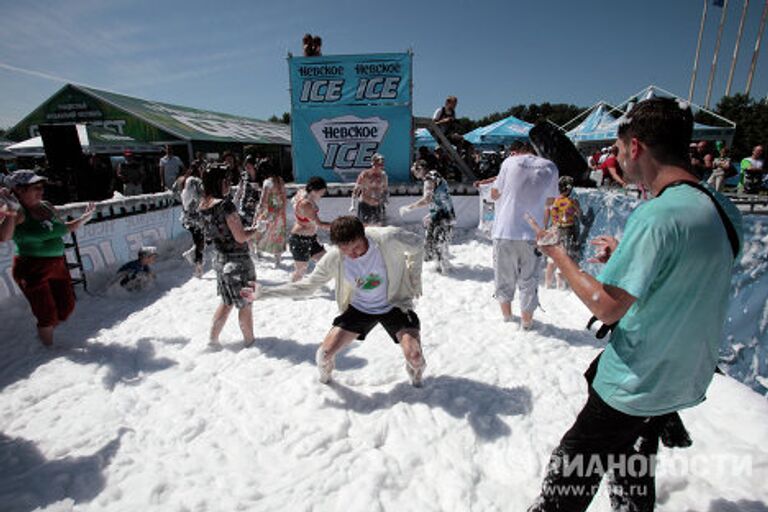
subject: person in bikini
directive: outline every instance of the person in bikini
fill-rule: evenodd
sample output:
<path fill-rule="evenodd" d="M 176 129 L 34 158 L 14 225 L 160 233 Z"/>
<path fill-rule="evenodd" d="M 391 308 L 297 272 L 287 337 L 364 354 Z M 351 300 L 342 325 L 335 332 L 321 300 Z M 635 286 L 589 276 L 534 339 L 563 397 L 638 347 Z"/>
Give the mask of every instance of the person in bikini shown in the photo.
<path fill-rule="evenodd" d="M 317 238 L 317 229 L 329 230 L 330 224 L 319 219 L 318 215 L 319 207 L 317 203 L 327 190 L 327 185 L 324 179 L 319 177 L 311 177 L 306 184 L 305 189 L 299 192 L 294 198 L 294 208 L 295 222 L 291 230 L 288 242 L 289 248 L 294 260 L 295 269 L 292 278 L 293 282 L 300 280 L 306 272 L 310 259 L 317 261 L 326 253 L 325 248 L 319 242 Z"/>

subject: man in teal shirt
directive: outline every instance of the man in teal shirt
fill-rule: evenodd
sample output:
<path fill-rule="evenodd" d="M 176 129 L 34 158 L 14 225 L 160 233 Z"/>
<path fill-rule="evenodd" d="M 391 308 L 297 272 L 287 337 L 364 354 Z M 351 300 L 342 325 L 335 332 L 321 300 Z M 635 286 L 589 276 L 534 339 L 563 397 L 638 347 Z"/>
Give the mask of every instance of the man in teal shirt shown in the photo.
<path fill-rule="evenodd" d="M 655 501 L 653 467 L 661 429 L 672 412 L 701 403 L 713 376 L 726 313 L 731 273 L 743 237 L 740 212 L 722 195 L 701 189 L 696 177 L 690 172 L 687 153 L 693 126 L 693 116 L 687 104 L 670 99 L 655 98 L 635 105 L 619 128 L 619 162 L 630 180 L 646 185 L 656 197 L 639 207 L 630 217 L 620 244 L 613 238 L 603 236 L 592 242 L 598 247 L 597 259 L 607 265 L 596 279 L 582 272 L 560 245 L 541 246 L 542 251 L 553 259 L 579 298 L 602 323 L 616 325 L 607 348 L 592 367 L 588 401 L 552 456 L 541 494 L 529 511 L 583 511 L 588 507 L 604 473 L 611 472 L 609 491 L 613 510 L 652 511 Z M 538 236 L 544 242 L 544 231 Z"/>

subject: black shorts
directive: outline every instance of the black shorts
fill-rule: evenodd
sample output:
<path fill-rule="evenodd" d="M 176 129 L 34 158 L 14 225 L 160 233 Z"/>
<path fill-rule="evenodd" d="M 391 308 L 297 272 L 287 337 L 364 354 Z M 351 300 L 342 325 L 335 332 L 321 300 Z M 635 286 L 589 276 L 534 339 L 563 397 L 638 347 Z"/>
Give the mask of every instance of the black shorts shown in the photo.
<path fill-rule="evenodd" d="M 404 312 L 400 309 L 395 307 L 388 312 L 383 314 L 370 314 L 360 311 L 352 306 L 350 306 L 343 313 L 334 319 L 333 325 L 348 331 L 359 334 L 357 339 L 364 340 L 367 334 L 380 322 L 395 343 L 399 343 L 396 334 L 404 329 L 416 330 L 420 330 L 420 322 L 418 317 L 415 312 L 411 310 Z"/>
<path fill-rule="evenodd" d="M 308 262 L 311 257 L 326 250 L 319 242 L 316 235 L 308 236 L 299 235 L 295 234 L 291 234 L 288 240 L 288 245 L 294 261 L 304 262 Z"/>
<path fill-rule="evenodd" d="M 358 204 L 358 219 L 364 224 L 383 224 L 385 219 L 385 208 L 383 204 L 377 206 L 373 206 L 361 201 Z"/>

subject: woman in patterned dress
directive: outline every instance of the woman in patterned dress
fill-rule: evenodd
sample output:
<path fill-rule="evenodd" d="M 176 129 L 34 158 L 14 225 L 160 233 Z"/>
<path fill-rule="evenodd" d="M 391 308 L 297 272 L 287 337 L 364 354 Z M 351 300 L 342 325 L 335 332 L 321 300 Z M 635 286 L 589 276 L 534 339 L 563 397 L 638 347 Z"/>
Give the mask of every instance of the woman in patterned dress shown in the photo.
<path fill-rule="evenodd" d="M 248 242 L 258 237 L 261 231 L 254 225 L 244 228 L 236 207 L 229 194 L 230 190 L 229 168 L 225 165 L 217 164 L 208 167 L 203 176 L 203 198 L 200 202 L 199 210 L 206 238 L 213 246 L 215 250 L 213 265 L 217 278 L 217 293 L 221 298 L 221 303 L 214 314 L 208 345 L 216 349 L 220 348 L 219 336 L 233 306 L 237 308 L 240 326 L 246 348 L 254 342 L 252 310 L 251 305 L 240 296 L 240 291 L 256 278 L 254 266 L 250 256 Z"/>
<path fill-rule="evenodd" d="M 261 168 L 265 179 L 262 185 L 262 192 L 256 215 L 257 222 L 260 226 L 265 225 L 264 232 L 257 244 L 258 251 L 274 255 L 275 261 L 275 268 L 279 267 L 281 256 L 286 247 L 287 230 L 286 213 L 287 200 L 284 182 L 278 169 L 270 162 L 265 162 Z"/>

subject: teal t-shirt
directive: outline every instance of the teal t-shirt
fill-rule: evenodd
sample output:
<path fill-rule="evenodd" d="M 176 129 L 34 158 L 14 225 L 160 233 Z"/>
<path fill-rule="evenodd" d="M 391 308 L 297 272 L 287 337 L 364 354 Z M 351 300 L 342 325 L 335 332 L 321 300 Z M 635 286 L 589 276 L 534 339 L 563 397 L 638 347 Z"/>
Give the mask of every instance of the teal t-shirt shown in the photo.
<path fill-rule="evenodd" d="M 715 370 L 726 311 L 734 258 L 724 225 L 711 199 L 701 192 L 687 185 L 679 185 L 666 189 L 662 195 L 640 206 L 630 217 L 618 247 L 597 279 L 604 284 L 621 288 L 637 299 L 620 321 L 600 360 L 592 387 L 607 404 L 624 413 L 637 416 L 654 416 L 692 406 L 702 401 Z M 741 244 L 743 237 L 741 214 L 723 195 L 715 195 L 735 227 Z"/>

